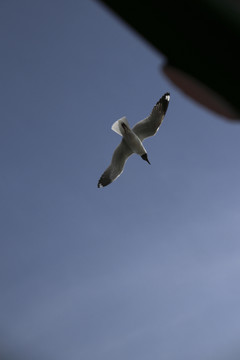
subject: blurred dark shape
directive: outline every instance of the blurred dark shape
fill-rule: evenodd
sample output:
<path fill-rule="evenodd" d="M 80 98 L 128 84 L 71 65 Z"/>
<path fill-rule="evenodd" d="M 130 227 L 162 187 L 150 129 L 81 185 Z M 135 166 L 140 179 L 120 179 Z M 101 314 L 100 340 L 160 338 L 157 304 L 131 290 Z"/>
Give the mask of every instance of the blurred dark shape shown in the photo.
<path fill-rule="evenodd" d="M 171 0 L 159 1 L 155 0 L 134 1 L 118 0 L 114 1 L 108 0 L 100 0 L 121 17 L 157 49 L 166 56 L 167 62 L 162 69 L 168 78 L 188 95 L 203 105 L 221 115 L 233 120 L 240 120 L 240 74 L 239 70 L 240 64 L 240 4 L 238 0 Z"/>

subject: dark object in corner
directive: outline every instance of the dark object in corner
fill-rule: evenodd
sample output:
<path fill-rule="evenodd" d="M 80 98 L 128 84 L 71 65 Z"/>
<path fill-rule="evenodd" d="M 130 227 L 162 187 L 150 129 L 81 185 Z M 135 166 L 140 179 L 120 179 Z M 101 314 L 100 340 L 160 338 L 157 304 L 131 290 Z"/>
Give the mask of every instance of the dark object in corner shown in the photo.
<path fill-rule="evenodd" d="M 240 120 L 240 102 L 239 98 L 240 90 L 240 53 L 239 49 L 240 39 L 240 7 L 238 1 L 195 0 L 183 0 L 159 1 L 149 0 L 137 1 L 115 0 L 100 0 L 121 17 L 151 44 L 168 58 L 163 70 L 168 78 L 195 100 L 221 115 L 225 116 L 232 120 Z"/>

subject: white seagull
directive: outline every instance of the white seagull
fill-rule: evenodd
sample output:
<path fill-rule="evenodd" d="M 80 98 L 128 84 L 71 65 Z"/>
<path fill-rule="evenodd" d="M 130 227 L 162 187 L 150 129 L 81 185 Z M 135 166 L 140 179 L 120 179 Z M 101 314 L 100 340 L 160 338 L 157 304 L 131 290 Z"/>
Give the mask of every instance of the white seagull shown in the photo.
<path fill-rule="evenodd" d="M 112 126 L 112 130 L 119 134 L 122 138 L 121 142 L 115 150 L 113 155 L 112 160 L 110 165 L 105 171 L 98 182 L 98 188 L 106 186 L 111 183 L 120 176 L 123 171 L 124 165 L 129 156 L 135 153 L 141 156 L 143 160 L 147 161 L 150 165 L 150 163 L 148 159 L 147 152 L 142 143 L 145 138 L 155 135 L 159 128 L 164 118 L 165 114 L 167 110 L 170 99 L 170 93 L 165 93 L 156 104 L 153 109 L 151 113 L 148 117 L 143 120 L 139 122 L 131 129 L 127 120 L 125 116 L 115 122 Z"/>

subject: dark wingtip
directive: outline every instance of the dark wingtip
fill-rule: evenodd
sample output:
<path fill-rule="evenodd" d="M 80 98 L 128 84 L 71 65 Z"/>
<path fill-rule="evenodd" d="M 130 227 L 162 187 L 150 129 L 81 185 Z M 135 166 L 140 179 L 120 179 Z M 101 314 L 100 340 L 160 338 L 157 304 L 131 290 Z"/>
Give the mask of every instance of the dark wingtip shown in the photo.
<path fill-rule="evenodd" d="M 166 93 L 162 96 L 158 102 L 159 103 L 166 102 L 164 101 L 169 102 L 170 100 L 170 93 L 168 92 Z"/>
<path fill-rule="evenodd" d="M 108 177 L 110 176 L 106 176 L 105 173 L 104 173 L 99 180 L 98 183 L 97 187 L 100 188 L 104 187 L 110 184 L 111 182 L 112 184 L 112 180 Z"/>
<path fill-rule="evenodd" d="M 157 103 L 157 105 L 161 105 L 164 112 L 165 113 L 166 113 L 170 99 L 170 93 L 168 92 L 164 94 Z"/>

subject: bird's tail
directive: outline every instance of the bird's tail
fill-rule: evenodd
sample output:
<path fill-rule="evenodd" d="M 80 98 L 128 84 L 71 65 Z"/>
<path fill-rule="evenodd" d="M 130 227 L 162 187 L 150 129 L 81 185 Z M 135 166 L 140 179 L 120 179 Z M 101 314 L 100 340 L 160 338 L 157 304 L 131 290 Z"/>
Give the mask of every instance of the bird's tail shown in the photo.
<path fill-rule="evenodd" d="M 111 128 L 112 130 L 121 136 L 123 136 L 123 130 L 121 124 L 124 123 L 130 130 L 130 127 L 128 121 L 126 117 L 123 117 L 118 120 L 114 122 Z"/>

